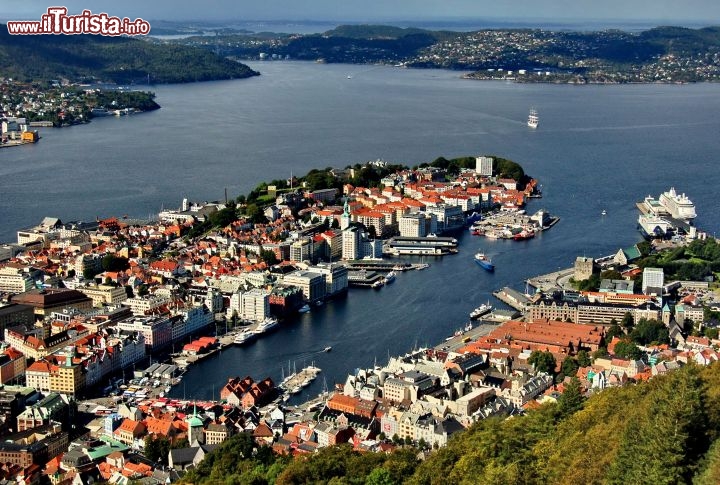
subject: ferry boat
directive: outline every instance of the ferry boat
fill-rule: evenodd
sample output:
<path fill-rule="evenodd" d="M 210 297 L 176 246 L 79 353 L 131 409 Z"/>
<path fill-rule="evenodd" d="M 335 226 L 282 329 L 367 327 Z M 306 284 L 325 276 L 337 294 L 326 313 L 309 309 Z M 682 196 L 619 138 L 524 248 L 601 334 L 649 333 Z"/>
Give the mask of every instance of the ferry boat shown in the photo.
<path fill-rule="evenodd" d="M 256 337 L 256 333 L 252 331 L 248 330 L 244 330 L 244 331 L 238 334 L 233 341 L 234 344 L 241 345 L 247 342 Z"/>
<path fill-rule="evenodd" d="M 483 253 L 476 253 L 474 259 L 476 263 L 484 269 L 490 272 L 494 271 L 494 266 L 490 259 L 486 257 Z"/>
<path fill-rule="evenodd" d="M 261 334 L 270 330 L 276 327 L 279 323 L 277 319 L 269 317 L 262 322 L 258 325 L 254 331 L 257 334 Z"/>
<path fill-rule="evenodd" d="M 470 314 L 470 318 L 472 319 L 476 319 L 488 313 L 492 310 L 492 306 L 488 303 L 489 304 L 483 304 L 478 307 L 471 312 Z"/>
<path fill-rule="evenodd" d="M 384 280 L 385 284 L 392 283 L 396 278 L 396 274 L 394 271 L 390 271 L 385 277 Z"/>
<path fill-rule="evenodd" d="M 530 110 L 528 118 L 527 125 L 531 128 L 537 128 L 537 127 L 539 123 L 539 117 L 537 112 L 534 108 Z"/>

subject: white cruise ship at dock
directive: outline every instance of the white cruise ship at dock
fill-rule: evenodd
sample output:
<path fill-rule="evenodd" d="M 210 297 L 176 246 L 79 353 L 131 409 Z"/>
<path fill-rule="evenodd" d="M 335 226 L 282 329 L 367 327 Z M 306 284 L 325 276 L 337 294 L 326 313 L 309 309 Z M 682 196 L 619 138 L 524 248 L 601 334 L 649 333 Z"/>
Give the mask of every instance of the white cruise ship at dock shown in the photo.
<path fill-rule="evenodd" d="M 638 208 L 645 214 L 660 217 L 670 217 L 689 224 L 696 216 L 695 206 L 689 198 L 684 194 L 678 195 L 672 186 L 669 191 L 662 193 L 658 200 L 649 195 L 641 202 L 637 204 Z"/>
<path fill-rule="evenodd" d="M 667 210 L 671 217 L 688 222 L 696 217 L 695 207 L 691 200 L 684 194 L 678 195 L 672 186 L 669 191 L 662 193 L 659 199 L 660 204 Z"/>

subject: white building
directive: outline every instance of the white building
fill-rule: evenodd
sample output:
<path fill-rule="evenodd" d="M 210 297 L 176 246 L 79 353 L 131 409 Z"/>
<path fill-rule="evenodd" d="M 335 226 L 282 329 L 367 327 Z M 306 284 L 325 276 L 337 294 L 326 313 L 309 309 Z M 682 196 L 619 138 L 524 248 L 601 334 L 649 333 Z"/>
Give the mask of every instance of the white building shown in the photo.
<path fill-rule="evenodd" d="M 290 261 L 300 262 L 310 260 L 312 255 L 313 249 L 313 243 L 311 238 L 307 237 L 293 242 L 290 246 Z"/>
<path fill-rule="evenodd" d="M 239 315 L 244 320 L 256 322 L 260 322 L 266 319 L 270 315 L 269 298 L 269 293 L 261 289 L 253 289 L 241 295 L 242 303 L 242 307 Z"/>
<path fill-rule="evenodd" d="M 76 289 L 92 299 L 94 307 L 101 307 L 104 305 L 115 305 L 124 301 L 127 300 L 127 291 L 121 286 L 117 287 L 105 285 L 92 285 L 94 286 L 80 287 Z"/>
<path fill-rule="evenodd" d="M 320 263 L 310 268 L 310 271 L 324 275 L 325 279 L 325 292 L 327 296 L 333 295 L 345 291 L 348 287 L 348 269 L 344 264 L 336 263 Z"/>
<path fill-rule="evenodd" d="M 482 176 L 492 176 L 493 157 L 478 156 L 476 159 L 476 170 L 475 168 L 476 173 Z"/>
<path fill-rule="evenodd" d="M 353 226 L 343 230 L 342 233 L 342 259 L 348 260 L 362 259 L 362 245 L 361 230 L 357 227 Z"/>
<path fill-rule="evenodd" d="M 643 269 L 642 292 L 649 295 L 662 296 L 662 289 L 664 285 L 664 273 L 662 268 L 651 268 L 647 267 Z"/>
<path fill-rule="evenodd" d="M 3 268 L 0 268 L 0 292 L 21 293 L 31 290 L 34 286 L 33 281 L 29 276 L 19 269 L 11 267 L 7 267 Z"/>
<path fill-rule="evenodd" d="M 419 212 L 406 214 L 399 218 L 399 231 L 401 236 L 406 237 L 426 237 L 428 234 L 437 233 L 437 216 L 434 214 L 430 214 Z"/>
<path fill-rule="evenodd" d="M 426 206 L 426 213 L 435 215 L 437 219 L 437 227 L 440 232 L 457 228 L 462 227 L 464 223 L 464 216 L 461 207 L 454 205 L 440 204 L 436 206 Z"/>
<path fill-rule="evenodd" d="M 157 294 L 159 295 L 152 295 L 141 297 L 136 297 L 130 298 L 124 301 L 122 305 L 129 306 L 133 314 L 136 315 L 141 316 L 152 310 L 156 309 L 170 302 L 170 298 L 166 296 Z"/>
<path fill-rule="evenodd" d="M 300 288 L 303 294 L 303 299 L 307 301 L 315 301 L 324 298 L 326 295 L 326 288 L 325 275 L 316 272 L 306 271 L 296 271 L 283 276 L 283 282 L 285 285 L 294 286 Z"/>

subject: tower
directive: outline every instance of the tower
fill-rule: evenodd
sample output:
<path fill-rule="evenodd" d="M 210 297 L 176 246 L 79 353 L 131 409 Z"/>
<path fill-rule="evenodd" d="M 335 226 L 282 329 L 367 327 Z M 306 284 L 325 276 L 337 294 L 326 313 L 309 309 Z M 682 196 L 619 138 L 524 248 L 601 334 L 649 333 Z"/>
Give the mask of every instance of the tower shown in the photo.
<path fill-rule="evenodd" d="M 193 413 L 186 421 L 188 425 L 188 439 L 190 447 L 194 447 L 198 446 L 204 442 L 203 428 L 203 424 L 202 420 L 198 417 L 196 409 L 196 405 L 194 403 L 193 409 Z"/>
<path fill-rule="evenodd" d="M 340 225 L 341 230 L 345 230 L 350 226 L 351 220 L 351 216 L 349 206 L 348 199 L 349 198 L 345 197 L 343 212 Z"/>

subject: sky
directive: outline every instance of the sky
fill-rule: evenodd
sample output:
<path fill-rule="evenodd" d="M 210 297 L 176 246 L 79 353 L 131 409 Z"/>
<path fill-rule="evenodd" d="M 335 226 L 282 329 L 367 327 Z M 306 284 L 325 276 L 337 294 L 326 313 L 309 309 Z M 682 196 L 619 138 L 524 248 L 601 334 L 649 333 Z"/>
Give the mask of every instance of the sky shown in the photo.
<path fill-rule="evenodd" d="M 67 0 L 48 3 L 36 0 L 14 1 L 3 0 L 0 4 L 0 18 L 7 20 L 35 20 L 51 6 L 66 6 L 70 13 L 80 13 L 84 8 L 96 13 L 105 12 L 112 16 L 158 20 L 222 20 L 226 21 L 273 20 L 321 20 L 357 22 L 391 20 L 427 21 L 431 20 L 502 19 L 525 21 L 602 20 L 631 21 L 663 21 L 662 24 L 683 25 L 689 24 L 720 25 L 720 1 L 716 0 L 440 0 L 190 0 Z"/>

